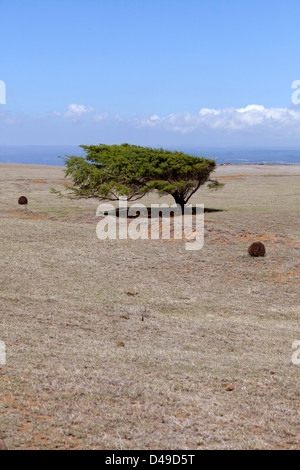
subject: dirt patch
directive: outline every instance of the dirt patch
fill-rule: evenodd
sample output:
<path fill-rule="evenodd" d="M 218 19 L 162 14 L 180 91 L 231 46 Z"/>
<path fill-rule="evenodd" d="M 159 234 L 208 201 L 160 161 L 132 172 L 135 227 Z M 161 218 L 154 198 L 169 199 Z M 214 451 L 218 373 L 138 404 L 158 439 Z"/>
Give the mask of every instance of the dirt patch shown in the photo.
<path fill-rule="evenodd" d="M 229 181 L 242 180 L 245 178 L 241 176 L 237 176 L 235 177 L 221 177 L 217 179 L 220 181 Z"/>
<path fill-rule="evenodd" d="M 30 220 L 44 220 L 50 217 L 48 215 L 47 213 L 38 213 L 27 210 L 0 210 L 0 218 L 14 218 Z"/>

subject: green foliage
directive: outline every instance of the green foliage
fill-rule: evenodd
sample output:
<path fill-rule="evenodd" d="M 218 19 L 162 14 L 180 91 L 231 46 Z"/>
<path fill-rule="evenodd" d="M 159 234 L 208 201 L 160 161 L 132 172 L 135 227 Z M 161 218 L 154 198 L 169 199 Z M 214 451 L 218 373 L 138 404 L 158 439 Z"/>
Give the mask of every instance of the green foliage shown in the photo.
<path fill-rule="evenodd" d="M 69 190 L 68 197 L 79 198 L 93 198 L 113 200 L 118 200 L 120 196 L 127 196 L 128 200 L 136 200 L 141 198 L 149 192 L 154 191 L 161 195 L 172 195 L 180 206 L 186 204 L 192 195 L 206 182 L 210 182 L 211 189 L 216 189 L 221 186 L 218 182 L 210 180 L 210 175 L 216 166 L 215 161 L 188 155 L 181 152 L 137 146 L 127 144 L 117 145 L 107 145 L 102 144 L 89 146 L 82 145 L 81 147 L 86 153 L 85 157 L 67 156 L 65 160 L 66 168 L 65 175 L 73 180 L 73 187 L 65 186 Z M 60 196 L 60 192 L 54 191 Z"/>

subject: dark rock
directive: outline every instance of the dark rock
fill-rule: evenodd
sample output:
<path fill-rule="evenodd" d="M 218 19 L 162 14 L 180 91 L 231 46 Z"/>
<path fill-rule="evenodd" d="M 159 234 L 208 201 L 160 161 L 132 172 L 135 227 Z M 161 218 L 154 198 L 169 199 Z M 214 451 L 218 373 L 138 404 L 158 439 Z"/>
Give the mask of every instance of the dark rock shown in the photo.
<path fill-rule="evenodd" d="M 255 242 L 249 247 L 248 251 L 249 255 L 255 257 L 264 257 L 266 253 L 266 249 L 264 244 L 260 242 Z"/>
<path fill-rule="evenodd" d="M 28 204 L 28 200 L 25 196 L 21 196 L 18 200 L 18 204 L 21 205 L 26 205 Z"/>

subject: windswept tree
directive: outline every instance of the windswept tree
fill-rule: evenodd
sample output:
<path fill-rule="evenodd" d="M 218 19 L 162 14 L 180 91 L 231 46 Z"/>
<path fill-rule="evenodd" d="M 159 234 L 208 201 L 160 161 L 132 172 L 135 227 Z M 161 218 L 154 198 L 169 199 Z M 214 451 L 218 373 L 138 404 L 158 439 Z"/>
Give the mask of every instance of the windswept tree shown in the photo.
<path fill-rule="evenodd" d="M 223 185 L 211 179 L 211 173 L 217 168 L 214 160 L 187 155 L 181 152 L 162 149 L 155 149 L 127 144 L 117 145 L 101 145 L 80 146 L 86 153 L 85 157 L 71 156 L 66 156 L 65 161 L 66 166 L 65 177 L 72 177 L 73 187 L 66 185 L 69 197 L 76 198 L 95 198 L 114 201 L 118 200 L 120 196 L 125 196 L 132 201 L 140 199 L 151 191 L 155 191 L 160 195 L 172 195 L 176 203 L 183 208 L 188 202 L 192 195 L 203 185 L 207 182 L 210 189 L 217 189 Z"/>

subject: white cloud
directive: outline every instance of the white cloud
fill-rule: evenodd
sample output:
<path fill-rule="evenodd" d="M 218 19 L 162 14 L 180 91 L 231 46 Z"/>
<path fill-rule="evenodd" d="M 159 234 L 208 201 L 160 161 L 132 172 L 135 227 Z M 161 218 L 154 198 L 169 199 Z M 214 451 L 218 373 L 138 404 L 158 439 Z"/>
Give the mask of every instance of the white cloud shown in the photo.
<path fill-rule="evenodd" d="M 62 114 L 59 112 L 56 111 L 52 112 L 52 117 L 60 117 Z"/>
<path fill-rule="evenodd" d="M 260 105 L 249 105 L 244 108 L 238 108 L 237 111 L 241 113 L 245 113 L 253 111 L 262 112 L 265 110 L 264 106 Z"/>
<path fill-rule="evenodd" d="M 200 109 L 196 115 L 189 112 L 170 114 L 166 116 L 160 116 L 156 115 L 134 120 L 139 127 L 146 127 L 159 128 L 185 134 L 197 131 L 201 131 L 214 130 L 230 132 L 243 131 L 271 131 L 278 132 L 282 131 L 291 133 L 300 131 L 300 112 L 287 108 L 266 108 L 261 105 L 249 105 L 243 108 L 226 108 L 222 109 L 204 108 Z"/>
<path fill-rule="evenodd" d="M 99 114 L 95 114 L 93 115 L 93 119 L 95 122 L 99 122 L 104 120 L 108 118 L 109 115 L 106 111 L 105 113 Z"/>
<path fill-rule="evenodd" d="M 213 115 L 215 116 L 220 114 L 221 112 L 222 111 L 210 108 L 202 108 L 201 110 L 200 108 L 199 115 L 204 116 L 209 115 Z"/>
<path fill-rule="evenodd" d="M 91 107 L 87 107 L 83 105 L 71 104 L 67 107 L 67 112 L 63 115 L 65 119 L 71 119 L 76 122 L 77 121 L 81 120 L 82 118 L 88 114 L 89 114 L 93 113 L 94 109 Z"/>
<path fill-rule="evenodd" d="M 150 121 L 155 122 L 160 120 L 160 117 L 157 115 L 153 115 L 150 117 Z"/>
<path fill-rule="evenodd" d="M 92 121 L 96 122 L 100 122 L 108 118 L 109 113 L 105 112 L 103 113 L 99 113 L 95 112 L 94 108 L 83 105 L 74 104 L 70 104 L 67 109 L 67 111 L 63 113 L 57 111 L 53 111 L 51 116 L 54 118 L 62 117 L 67 120 L 69 119 L 73 121 L 73 122 L 77 122 L 83 120 L 84 118 L 89 116 Z"/>

